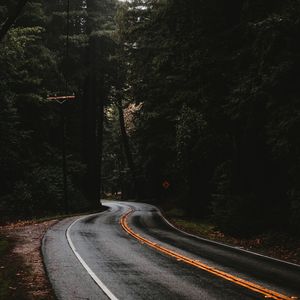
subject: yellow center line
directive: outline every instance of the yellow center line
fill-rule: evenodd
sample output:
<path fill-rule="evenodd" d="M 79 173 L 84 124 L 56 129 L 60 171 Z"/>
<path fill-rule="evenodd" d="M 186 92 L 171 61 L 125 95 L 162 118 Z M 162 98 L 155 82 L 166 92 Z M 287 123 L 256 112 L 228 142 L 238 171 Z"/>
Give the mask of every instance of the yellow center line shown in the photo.
<path fill-rule="evenodd" d="M 266 298 L 274 299 L 278 299 L 282 300 L 283 299 L 287 300 L 298 299 L 297 297 L 290 297 L 271 290 L 264 287 L 240 278 L 225 272 L 209 266 L 200 262 L 200 261 L 189 258 L 174 251 L 164 247 L 145 238 L 141 236 L 137 233 L 132 230 L 128 225 L 127 220 L 128 216 L 133 212 L 132 208 L 131 210 L 123 215 L 120 220 L 120 223 L 122 227 L 127 233 L 135 238 L 141 242 L 141 243 L 146 244 L 151 247 L 158 251 L 168 255 L 175 258 L 179 261 L 181 261 L 198 268 L 204 270 L 217 276 L 244 287 L 258 293 L 262 294 Z"/>

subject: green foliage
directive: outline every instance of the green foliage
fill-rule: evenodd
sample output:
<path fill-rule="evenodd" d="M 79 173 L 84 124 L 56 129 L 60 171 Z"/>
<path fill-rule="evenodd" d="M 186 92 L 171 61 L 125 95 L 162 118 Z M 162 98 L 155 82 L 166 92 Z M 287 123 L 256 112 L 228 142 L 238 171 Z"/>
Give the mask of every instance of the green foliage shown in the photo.
<path fill-rule="evenodd" d="M 129 175 L 128 170 L 125 165 L 121 139 L 119 122 L 118 113 L 116 105 L 112 105 L 107 109 L 106 114 L 106 121 L 104 125 L 104 140 L 102 173 L 103 179 L 103 187 L 104 193 L 109 194 L 107 193 L 115 194 L 124 188 L 125 182 L 124 182 Z"/>
<path fill-rule="evenodd" d="M 89 66 L 86 62 L 88 49 L 92 47 L 91 40 L 97 40 L 97 46 L 94 50 L 95 61 L 93 66 L 100 73 L 104 68 L 109 72 L 108 58 L 112 43 L 108 31 L 113 29 L 112 16 L 116 1 L 89 1 L 88 6 L 84 0 L 72 1 L 70 15 L 69 57 L 66 59 L 66 4 L 62 1 L 50 1 L 32 0 L 25 8 L 0 45 L 0 179 L 1 183 L 0 202 L 1 221 L 5 221 L 7 217 L 30 217 L 58 212 L 64 209 L 63 196 L 62 163 L 61 149 L 62 145 L 61 108 L 66 117 L 67 185 L 71 212 L 89 208 L 84 193 L 84 177 L 87 172 L 86 164 L 82 162 L 82 112 L 85 104 L 80 103 Z M 63 108 L 55 102 L 45 100 L 48 95 L 76 92 L 76 101 L 63 104 Z M 0 18 L 2 24 L 8 11 L 14 9 L 15 2 L 2 2 L 0 4 Z M 100 85 L 105 74 L 100 74 L 97 80 Z M 104 82 L 109 90 L 109 80 Z M 66 77 L 69 81 L 66 89 Z M 105 13 L 105 19 L 101 13 Z"/>
<path fill-rule="evenodd" d="M 118 15 L 118 41 L 122 50 L 119 58 L 126 63 L 127 72 L 125 81 L 127 85 L 126 96 L 132 102 L 142 103 L 142 107 L 135 117 L 135 133 L 130 137 L 136 151 L 135 158 L 139 167 L 139 176 L 143 179 L 146 198 L 163 198 L 160 185 L 163 178 L 170 178 L 175 188 L 169 191 L 168 197 L 178 199 L 180 203 L 190 214 L 203 215 L 211 214 L 221 229 L 236 234 L 250 234 L 269 227 L 280 227 L 277 221 L 280 216 L 282 228 L 295 227 L 299 216 L 299 177 L 300 171 L 299 154 L 299 83 L 299 45 L 296 41 L 299 34 L 299 3 L 294 1 L 283 2 L 277 1 L 236 1 L 232 3 L 223 0 L 207 1 L 132 1 L 121 6 Z"/>

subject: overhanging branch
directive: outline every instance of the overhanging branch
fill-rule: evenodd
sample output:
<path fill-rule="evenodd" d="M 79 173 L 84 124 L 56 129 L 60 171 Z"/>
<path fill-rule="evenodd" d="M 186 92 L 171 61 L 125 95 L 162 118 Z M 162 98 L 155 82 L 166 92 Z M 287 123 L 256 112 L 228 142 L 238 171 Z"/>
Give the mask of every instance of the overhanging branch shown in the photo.
<path fill-rule="evenodd" d="M 0 30 L 0 41 L 1 43 L 8 31 L 14 23 L 20 14 L 21 14 L 22 10 L 28 1 L 29 0 L 19 0 L 17 4 L 15 9 L 11 12 L 9 14 L 6 20 Z"/>

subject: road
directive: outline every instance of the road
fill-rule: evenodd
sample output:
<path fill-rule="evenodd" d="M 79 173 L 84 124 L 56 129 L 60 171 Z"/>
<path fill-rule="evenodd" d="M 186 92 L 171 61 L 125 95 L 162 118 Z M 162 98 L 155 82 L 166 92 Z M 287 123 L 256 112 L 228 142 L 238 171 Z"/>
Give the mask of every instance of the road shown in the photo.
<path fill-rule="evenodd" d="M 156 207 L 142 203 L 105 201 L 104 205 L 109 209 L 101 213 L 82 217 L 74 217 L 66 219 L 58 223 L 48 230 L 43 240 L 42 251 L 47 272 L 58 299 L 223 299 L 297 299 L 300 295 L 300 267 L 231 247 L 192 236 L 177 230 L 166 221 Z"/>

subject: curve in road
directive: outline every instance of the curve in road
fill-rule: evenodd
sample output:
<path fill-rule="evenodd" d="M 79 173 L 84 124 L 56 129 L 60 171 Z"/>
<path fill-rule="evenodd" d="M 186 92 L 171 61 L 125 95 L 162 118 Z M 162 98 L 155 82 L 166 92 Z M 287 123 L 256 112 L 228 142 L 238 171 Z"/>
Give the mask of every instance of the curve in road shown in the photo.
<path fill-rule="evenodd" d="M 49 230 L 44 238 L 42 248 L 49 277 L 59 299 L 73 299 L 77 298 L 100 299 L 242 299 L 262 299 L 266 297 L 277 299 L 296 299 L 295 295 L 299 295 L 300 279 L 300 269 L 298 265 L 289 264 L 195 237 L 176 230 L 165 221 L 156 207 L 147 204 L 124 202 L 104 202 L 110 209 L 104 212 L 80 218 L 72 218 L 59 223 Z"/>

